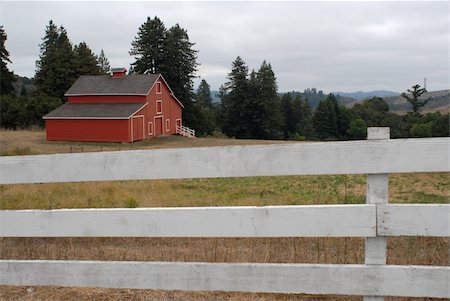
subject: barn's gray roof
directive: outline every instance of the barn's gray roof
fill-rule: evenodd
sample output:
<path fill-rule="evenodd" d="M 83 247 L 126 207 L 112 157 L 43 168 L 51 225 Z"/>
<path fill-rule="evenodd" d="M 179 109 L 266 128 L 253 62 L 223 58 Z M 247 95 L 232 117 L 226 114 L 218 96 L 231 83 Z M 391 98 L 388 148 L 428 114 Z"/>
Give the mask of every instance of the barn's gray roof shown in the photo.
<path fill-rule="evenodd" d="M 95 104 L 87 103 L 67 103 L 54 110 L 44 116 L 43 119 L 127 119 L 147 104 L 145 103 L 93 103 Z"/>
<path fill-rule="evenodd" d="M 160 74 L 133 74 L 122 77 L 114 78 L 110 75 L 96 75 L 94 76 L 90 75 L 80 76 L 74 84 L 66 91 L 65 96 L 90 95 L 147 95 Z"/>

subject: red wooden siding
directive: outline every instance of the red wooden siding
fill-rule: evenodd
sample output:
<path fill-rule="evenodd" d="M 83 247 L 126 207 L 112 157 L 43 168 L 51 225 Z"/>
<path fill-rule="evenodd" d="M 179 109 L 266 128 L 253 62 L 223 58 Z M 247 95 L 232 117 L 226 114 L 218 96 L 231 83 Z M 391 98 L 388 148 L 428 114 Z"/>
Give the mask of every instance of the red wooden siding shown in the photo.
<path fill-rule="evenodd" d="M 57 119 L 48 119 L 46 122 L 46 126 L 47 140 L 62 141 L 81 141 L 104 142 L 130 142 L 129 131 L 129 120 L 126 119 L 122 120 L 97 120 Z"/>
<path fill-rule="evenodd" d="M 182 118 L 182 109 L 180 105 L 176 99 L 172 96 L 170 91 L 168 87 L 163 80 L 159 80 L 151 91 L 147 97 L 149 111 L 149 121 L 154 123 L 153 124 L 154 129 L 153 133 L 154 136 L 163 135 L 176 135 L 176 120 Z M 162 113 L 157 115 L 157 102 L 161 100 L 162 108 Z M 161 93 L 157 93 L 156 87 L 158 84 L 158 82 L 161 82 Z M 170 130 L 166 132 L 166 120 L 169 119 L 170 125 Z M 157 127 L 161 127 L 162 130 L 156 131 Z M 154 118 L 162 115 L 162 121 L 161 118 Z"/>

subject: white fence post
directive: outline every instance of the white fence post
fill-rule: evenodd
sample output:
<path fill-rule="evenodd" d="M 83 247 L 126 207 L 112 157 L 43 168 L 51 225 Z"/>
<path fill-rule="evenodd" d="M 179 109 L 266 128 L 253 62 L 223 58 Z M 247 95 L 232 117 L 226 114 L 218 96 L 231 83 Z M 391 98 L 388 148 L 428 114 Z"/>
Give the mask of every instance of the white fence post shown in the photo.
<path fill-rule="evenodd" d="M 388 201 L 389 188 L 388 190 L 389 178 L 389 174 L 368 174 L 367 183 L 366 204 L 386 204 Z M 374 237 L 372 238 L 366 238 L 365 245 L 365 264 L 374 265 L 386 265 L 386 260 L 387 242 L 385 237 Z M 369 127 L 367 133 L 367 140 L 373 140 L 390 139 L 390 129 L 387 127 Z M 384 297 L 376 296 L 365 296 L 363 301 L 380 301 L 384 300 Z"/>

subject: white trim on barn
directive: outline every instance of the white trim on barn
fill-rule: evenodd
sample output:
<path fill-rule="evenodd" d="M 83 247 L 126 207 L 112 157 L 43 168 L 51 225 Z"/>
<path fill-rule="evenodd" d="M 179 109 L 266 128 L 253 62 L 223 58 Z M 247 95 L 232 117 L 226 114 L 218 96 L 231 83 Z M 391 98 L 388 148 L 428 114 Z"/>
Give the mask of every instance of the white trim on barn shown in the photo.
<path fill-rule="evenodd" d="M 163 115 L 158 115 L 160 116 L 154 116 L 154 126 L 153 124 L 154 128 L 154 134 L 155 138 L 157 136 L 156 129 L 156 119 L 161 119 L 161 135 L 165 134 L 164 133 L 164 130 Z"/>
<path fill-rule="evenodd" d="M 154 122 L 150 121 L 148 123 L 148 134 L 149 136 L 153 136 L 153 123 Z"/>
<path fill-rule="evenodd" d="M 163 109 L 162 100 L 156 100 L 156 106 L 155 113 L 158 114 L 163 114 Z M 158 103 L 159 103 L 161 104 L 160 109 L 162 110 L 158 110 Z"/>
<path fill-rule="evenodd" d="M 167 124 L 165 124 L 166 132 L 170 131 L 170 119 L 166 119 L 165 123 Z"/>
<path fill-rule="evenodd" d="M 160 81 L 157 81 L 156 84 L 156 89 L 155 87 L 156 94 L 162 94 L 162 85 Z"/>

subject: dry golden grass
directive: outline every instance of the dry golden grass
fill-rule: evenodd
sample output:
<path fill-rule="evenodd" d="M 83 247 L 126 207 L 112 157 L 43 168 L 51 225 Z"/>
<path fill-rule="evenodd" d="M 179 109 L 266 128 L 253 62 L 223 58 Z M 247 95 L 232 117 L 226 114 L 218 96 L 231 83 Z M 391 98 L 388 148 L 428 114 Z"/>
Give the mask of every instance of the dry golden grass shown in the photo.
<path fill-rule="evenodd" d="M 246 205 L 277 205 L 345 203 L 365 203 L 365 175 L 340 175 L 335 176 L 281 177 L 261 177 L 218 179 L 196 179 L 161 181 L 130 181 L 74 183 L 12 185 L 0 185 L 0 209 L 119 207 L 215 206 Z M 156 238 L 0 238 L 0 259 L 52 259 L 158 261 L 245 262 L 313 263 L 363 263 L 364 239 L 359 238 Z M 4 287 L 0 288 L 0 300 L 362 300 L 358 297 L 206 292 L 166 292 L 150 290 L 123 290 L 43 287 Z M 224 139 L 185 139 L 177 137 L 165 137 L 132 145 L 46 142 L 43 132 L 20 131 L 16 132 L 0 131 L 0 151 L 6 154 L 67 152 L 72 144 L 72 151 L 79 151 L 75 147 L 83 147 L 83 151 L 114 150 L 128 148 L 184 147 L 249 143 L 261 143 L 261 141 Z M 450 195 L 450 176 L 445 173 L 428 174 L 395 174 L 390 176 L 390 202 L 425 203 L 448 203 Z M 449 265 L 449 238 L 400 237 L 388 239 L 388 264 Z M 394 300 L 413 300 L 412 298 L 397 298 Z M 425 298 L 416 300 L 433 300 Z"/>
<path fill-rule="evenodd" d="M 47 141 L 45 132 L 39 129 L 33 130 L 18 130 L 16 131 L 0 129 L 0 155 L 20 155 L 43 154 L 59 153 L 82 152 L 115 151 L 125 150 L 144 149 L 174 148 L 185 147 L 201 147 L 214 146 L 237 145 L 267 144 L 280 143 L 286 143 L 286 141 L 256 140 L 248 139 L 242 140 L 223 138 L 201 138 L 189 139 L 178 136 L 164 136 L 132 143 L 111 143 L 89 142 L 75 142 L 53 141 Z"/>

